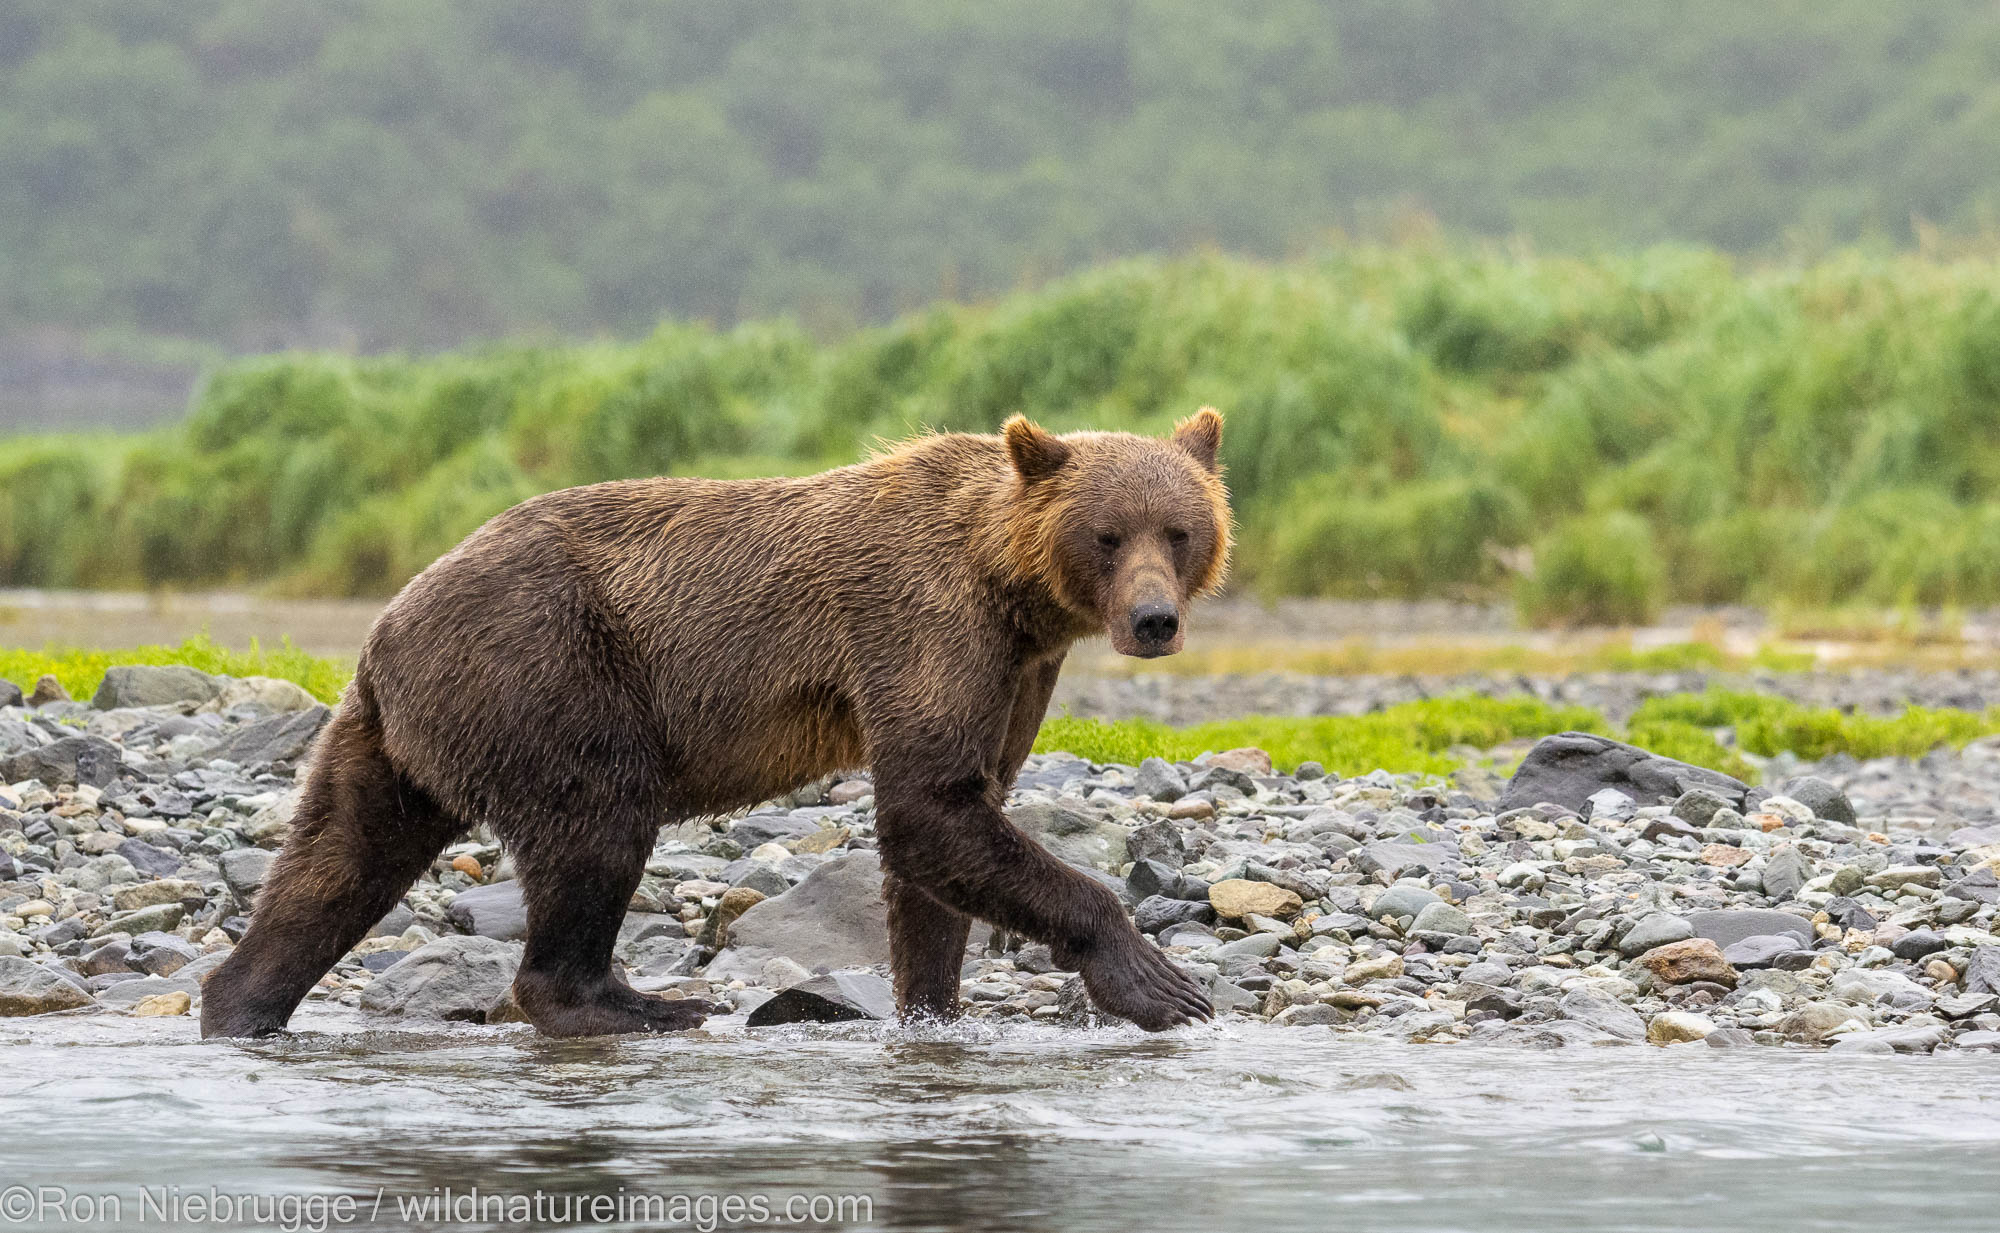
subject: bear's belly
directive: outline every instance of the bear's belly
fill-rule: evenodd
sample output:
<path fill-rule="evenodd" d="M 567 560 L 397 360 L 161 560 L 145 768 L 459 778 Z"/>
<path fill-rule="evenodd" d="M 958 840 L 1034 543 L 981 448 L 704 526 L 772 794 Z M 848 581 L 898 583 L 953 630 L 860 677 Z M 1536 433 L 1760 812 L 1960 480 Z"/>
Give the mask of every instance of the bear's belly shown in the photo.
<path fill-rule="evenodd" d="M 670 812 L 677 815 L 722 813 L 753 806 L 796 789 L 832 772 L 861 768 L 865 757 L 860 731 L 844 695 L 829 686 L 811 686 L 785 691 L 773 698 L 736 707 L 716 706 L 712 698 L 699 715 L 692 709 L 667 719 L 667 777 Z"/>

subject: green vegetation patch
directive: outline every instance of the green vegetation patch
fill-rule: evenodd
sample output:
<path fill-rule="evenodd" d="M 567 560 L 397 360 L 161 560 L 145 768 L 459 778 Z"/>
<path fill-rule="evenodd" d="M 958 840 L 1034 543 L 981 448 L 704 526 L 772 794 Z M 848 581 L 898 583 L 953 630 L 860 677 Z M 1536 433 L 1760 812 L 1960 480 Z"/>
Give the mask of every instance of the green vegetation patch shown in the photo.
<path fill-rule="evenodd" d="M 75 699 L 88 700 L 96 691 L 108 667 L 129 664 L 183 664 L 207 673 L 237 677 L 262 676 L 290 680 L 328 704 L 336 702 L 353 672 L 352 660 L 310 655 L 287 642 L 279 649 L 269 652 L 253 641 L 248 651 L 236 651 L 203 637 L 192 638 L 175 647 L 152 645 L 113 650 L 49 647 L 39 650 L 0 648 L 0 676 L 21 686 L 25 692 L 31 690 L 42 675 L 53 675 Z"/>
<path fill-rule="evenodd" d="M 1150 755 L 1183 762 L 1204 753 L 1254 745 L 1270 754 L 1276 767 L 1289 770 L 1308 760 L 1345 774 L 1380 769 L 1446 774 L 1461 763 L 1446 752 L 1459 745 L 1483 750 L 1513 740 L 1567 730 L 1608 731 L 1604 718 L 1589 708 L 1551 706 L 1534 699 L 1465 697 L 1404 703 L 1362 716 L 1282 717 L 1262 716 L 1175 728 L 1148 720 L 1109 721 L 1060 717 L 1045 722 L 1035 747 L 1038 752 L 1071 752 L 1095 762 L 1135 764 Z"/>
<path fill-rule="evenodd" d="M 1592 708 L 1551 706 L 1533 699 L 1494 699 L 1473 695 L 1401 704 L 1364 716 L 1303 718 L 1262 716 L 1177 728 L 1147 720 L 1050 719 L 1041 729 L 1036 752 L 1071 752 L 1094 762 L 1134 764 L 1151 755 L 1184 762 L 1204 753 L 1254 745 L 1271 754 L 1275 766 L 1286 771 L 1308 760 L 1349 776 L 1375 770 L 1445 774 L 1463 764 L 1453 747 L 1490 748 L 1515 740 L 1576 729 L 1613 735 L 1663 755 L 1756 782 L 1759 773 L 1738 749 L 1764 758 L 1788 751 L 1808 761 L 1843 752 L 1860 759 L 1889 756 L 1918 757 L 1936 748 L 1959 748 L 1971 740 L 2000 733 L 2000 713 L 1912 707 L 1894 717 L 1878 717 L 1805 706 L 1772 696 L 1723 691 L 1663 696 L 1644 702 L 1622 732 Z M 1717 738 L 1733 729 L 1734 745 Z"/>
<path fill-rule="evenodd" d="M 1744 692 L 1715 690 L 1700 694 L 1679 694 L 1647 700 L 1635 713 L 1630 727 L 1640 733 L 1662 726 L 1709 730 L 1733 727 L 1737 745 L 1751 753 L 1765 757 L 1788 751 L 1809 761 L 1842 752 L 1861 759 L 1890 756 L 1917 757 L 1939 747 L 1960 747 L 1972 740 L 2000 732 L 2000 711 L 1977 713 L 1957 709 L 1909 707 L 1901 715 L 1883 717 L 1805 706 L 1780 698 Z"/>
<path fill-rule="evenodd" d="M 804 472 L 855 461 L 878 443 L 928 428 L 990 430 L 1022 411 L 1056 428 L 1161 432 L 1203 402 L 1225 411 L 1223 455 L 1239 527 L 1233 585 L 1273 596 L 1512 598 L 1536 625 L 1646 623 L 1670 602 L 1973 608 L 2000 602 L 2000 260 L 1836 255 L 1809 267 L 1737 270 L 1715 255 L 1673 250 L 1575 260 L 1475 249 L 1345 247 L 1277 267 L 1219 257 L 1115 264 L 985 305 L 941 307 L 826 342 L 782 320 L 719 330 L 672 324 L 639 341 L 496 347 L 420 357 L 294 354 L 233 362 L 210 374 L 184 422 L 152 433 L 15 440 L 0 450 L 0 585 L 135 588 L 272 584 L 300 594 L 388 594 L 492 514 L 539 491 L 624 477 Z"/>

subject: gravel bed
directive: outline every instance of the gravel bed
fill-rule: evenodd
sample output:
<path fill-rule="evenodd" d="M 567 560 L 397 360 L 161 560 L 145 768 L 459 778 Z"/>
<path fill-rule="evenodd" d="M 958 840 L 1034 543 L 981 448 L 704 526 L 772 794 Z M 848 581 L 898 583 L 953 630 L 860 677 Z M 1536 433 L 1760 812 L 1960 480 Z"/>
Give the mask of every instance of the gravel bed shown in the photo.
<path fill-rule="evenodd" d="M 2000 670 L 1923 671 L 1903 669 L 1869 669 L 1844 672 L 1734 673 L 1701 671 L 1581 673 L 1554 677 L 1493 672 L 1445 676 L 1403 675 L 1319 676 L 1293 673 L 1199 676 L 1147 673 L 1129 677 L 1068 675 L 1060 683 L 1053 705 L 1079 717 L 1117 718 L 1140 717 L 1181 725 L 1253 715 L 1359 715 L 1404 702 L 1469 694 L 1498 697 L 1532 696 L 1549 702 L 1593 707 L 1621 724 L 1644 700 L 1655 696 L 1715 688 L 1773 694 L 1799 703 L 1884 715 L 1897 714 L 1910 705 L 1980 710 L 2000 705 Z"/>
<path fill-rule="evenodd" d="M 1498 780 L 1473 771 L 1450 783 L 1376 772 L 1343 779 L 1311 765 L 1277 775 L 1257 751 L 1228 751 L 1194 763 L 1094 766 L 1062 754 L 1031 759 L 1008 804 L 1011 817 L 1061 857 L 1120 890 L 1141 928 L 1206 982 L 1219 1016 L 1400 1041 L 1779 1047 L 1910 1053 L 2000 1049 L 2000 821 L 2000 741 L 1919 760 L 1772 762 L 1766 775 L 1785 790 L 1732 797 L 1699 787 L 1651 801 L 1599 791 L 1581 808 L 1497 808 Z M 170 669 L 128 669 L 95 700 L 0 709 L 0 1015 L 183 1015 L 199 1007 L 200 981 L 240 937 L 258 885 L 288 830 L 297 768 L 327 710 L 278 682 L 228 681 Z M 872 784 L 848 775 L 739 816 L 666 829 L 629 911 L 616 953 L 637 988 L 720 1001 L 751 1025 L 889 1013 Z M 501 1022 L 519 1017 L 507 994 L 525 921 L 506 855 L 477 830 L 449 850 L 312 995 L 384 1016 Z M 977 929 L 965 966 L 965 1015 L 1088 1023 L 1097 1013 L 1045 949 Z"/>

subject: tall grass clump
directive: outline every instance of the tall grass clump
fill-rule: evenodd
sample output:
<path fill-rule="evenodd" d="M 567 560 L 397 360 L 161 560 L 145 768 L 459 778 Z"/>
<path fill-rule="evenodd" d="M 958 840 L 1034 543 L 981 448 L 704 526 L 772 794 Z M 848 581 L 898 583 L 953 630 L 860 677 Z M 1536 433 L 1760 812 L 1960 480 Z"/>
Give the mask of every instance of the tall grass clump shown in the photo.
<path fill-rule="evenodd" d="M 1664 570 L 1650 525 L 1630 512 L 1616 511 L 1597 519 L 1573 519 L 1533 544 L 1533 572 L 1523 579 L 1516 591 L 1522 616 L 1531 623 L 1546 625 L 1623 625 L 1647 623 L 1656 614 L 1662 598 Z"/>
<path fill-rule="evenodd" d="M 990 430 L 1018 411 L 1060 428 L 1160 432 L 1196 405 L 1215 403 L 1229 416 L 1223 451 L 1240 529 L 1237 585 L 1277 594 L 1513 599 L 1538 624 L 1644 621 L 1664 602 L 1983 606 L 2000 600 L 2000 261 L 1838 253 L 1814 265 L 1742 270 L 1717 255 L 1677 248 L 1589 260 L 1437 245 L 1342 248 L 1278 266 L 1211 257 L 1116 263 L 981 306 L 941 305 L 829 342 L 782 321 L 726 329 L 671 323 L 640 341 L 481 348 L 422 358 L 289 354 L 228 363 L 209 374 L 184 423 L 142 436 L 16 440 L 0 453 L 0 584 L 47 586 L 282 585 L 300 593 L 384 594 L 507 503 L 557 487 L 644 475 L 798 473 L 854 461 L 877 442 L 928 429 Z"/>

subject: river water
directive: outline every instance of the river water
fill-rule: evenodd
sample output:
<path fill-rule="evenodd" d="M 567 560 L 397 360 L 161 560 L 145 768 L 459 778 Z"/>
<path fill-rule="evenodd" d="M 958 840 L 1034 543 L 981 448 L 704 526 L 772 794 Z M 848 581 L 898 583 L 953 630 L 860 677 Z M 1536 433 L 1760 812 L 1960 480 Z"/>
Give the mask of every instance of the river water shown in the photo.
<path fill-rule="evenodd" d="M 2000 1222 L 2000 1056 L 1881 1057 L 1742 1050 L 1391 1045 L 1309 1029 L 1209 1025 L 1163 1036 L 1026 1024 L 924 1035 L 873 1025 L 703 1032 L 682 1037 L 559 1042 L 521 1026 L 385 1029 L 337 1007 L 303 1011 L 293 1038 L 253 1044 L 199 1042 L 192 1021 L 70 1016 L 0 1022 L 0 1187 L 29 1187 L 0 1195 L 0 1228 L 261 1227 L 311 1228 L 754 1227 L 759 1197 L 777 1227 L 969 1230 L 1648 1230 L 1995 1230 Z"/>

